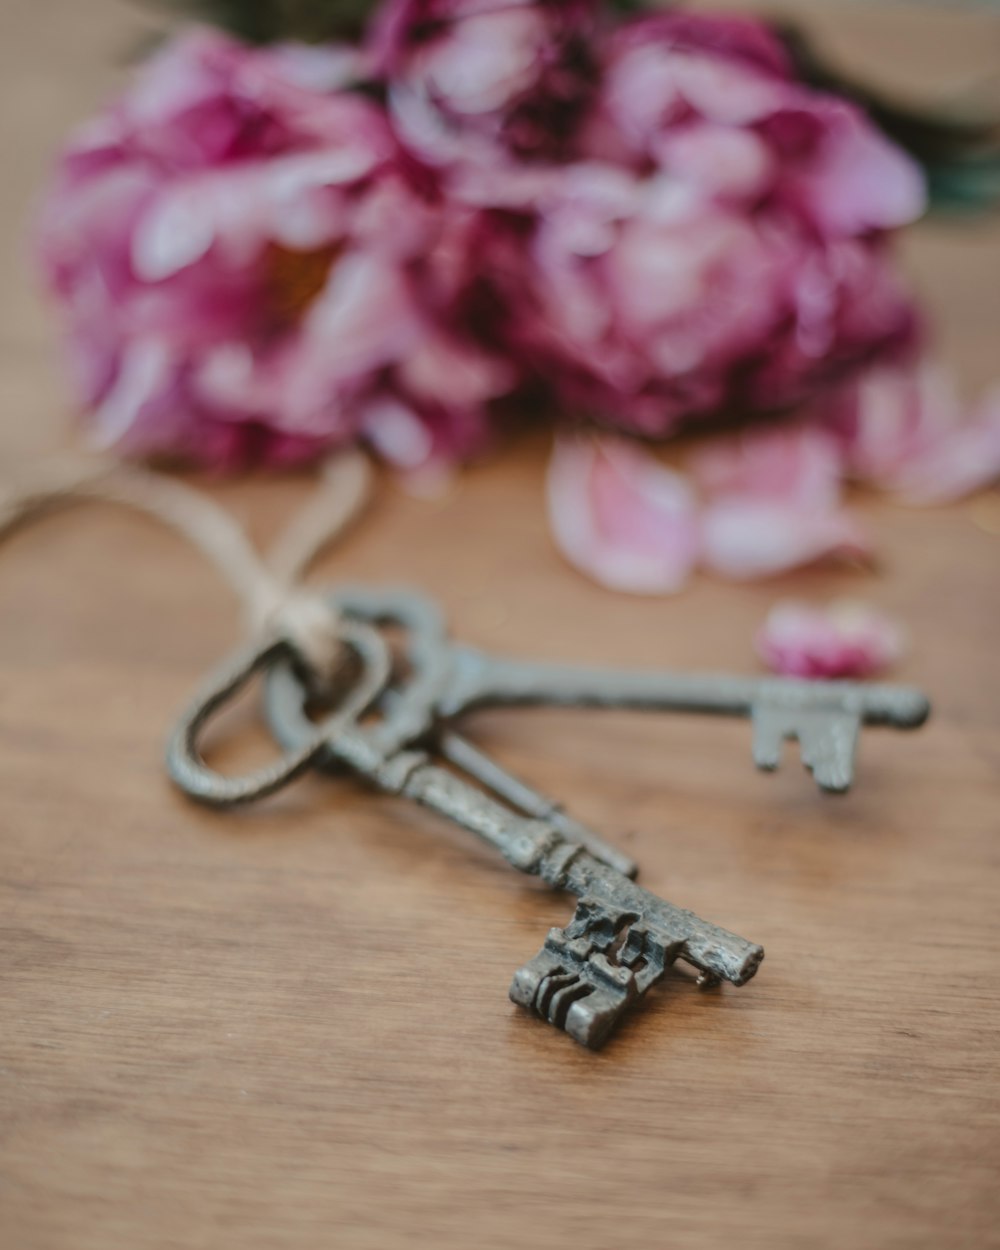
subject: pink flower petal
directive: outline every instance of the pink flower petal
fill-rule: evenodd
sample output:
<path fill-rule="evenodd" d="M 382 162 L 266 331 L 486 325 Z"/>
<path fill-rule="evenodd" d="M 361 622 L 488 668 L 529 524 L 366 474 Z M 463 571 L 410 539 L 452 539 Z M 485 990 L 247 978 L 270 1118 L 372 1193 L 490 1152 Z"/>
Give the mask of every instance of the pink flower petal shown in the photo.
<path fill-rule="evenodd" d="M 662 467 L 632 444 L 611 440 L 560 438 L 556 442 L 546 481 L 550 521 L 557 545 L 571 564 L 606 587 L 637 594 L 673 593 L 685 583 L 695 564 L 699 548 L 699 531 L 692 493 L 681 476 Z"/>
<path fill-rule="evenodd" d="M 913 367 L 875 367 L 834 396 L 827 409 L 827 420 L 842 442 L 848 464 L 857 477 L 894 493 L 911 503 L 939 503 L 958 499 L 1000 478 L 1000 386 L 992 389 L 973 413 L 964 413 L 952 376 L 936 363 L 924 361 Z"/>
<path fill-rule="evenodd" d="M 898 487 L 903 498 L 908 502 L 920 504 L 934 504 L 954 501 L 996 482 L 1000 477 L 1000 387 L 994 387 L 968 421 L 943 433 L 939 440 L 908 464 L 899 476 Z"/>
<path fill-rule="evenodd" d="M 870 545 L 863 531 L 849 514 L 836 507 L 812 508 L 778 500 L 773 501 L 747 496 L 729 496 L 710 504 L 703 515 L 703 555 L 705 566 L 723 577 L 744 580 L 774 575 L 833 556 L 861 559 L 870 556 Z"/>
<path fill-rule="evenodd" d="M 694 478 L 706 493 L 717 496 L 734 496 L 770 503 L 782 502 L 812 508 L 834 503 L 838 497 L 841 477 L 841 454 L 835 438 L 828 432 L 814 425 L 799 423 L 752 430 L 740 435 L 714 438 L 692 456 L 690 465 Z"/>
<path fill-rule="evenodd" d="M 751 130 L 743 130 L 706 122 L 697 122 L 675 131 L 667 131 L 656 143 L 656 155 L 669 176 L 695 185 L 704 197 L 749 198 L 760 194 L 773 174 L 773 158 L 763 140 Z"/>
<path fill-rule="evenodd" d="M 873 367 L 835 393 L 827 403 L 825 413 L 828 426 L 840 440 L 849 469 L 858 479 L 891 490 L 895 488 L 907 464 L 922 455 L 922 449 L 937 442 L 943 432 L 959 423 L 959 402 L 953 381 L 940 367 L 928 362 L 915 366 L 886 365 Z"/>
<path fill-rule="evenodd" d="M 797 179 L 793 179 L 822 229 L 830 234 L 857 235 L 869 230 L 899 227 L 915 220 L 926 208 L 926 184 L 918 163 L 878 131 L 857 108 L 844 102 L 813 101 L 811 111 L 822 123 L 822 138 L 813 161 Z"/>
<path fill-rule="evenodd" d="M 484 355 L 472 344 L 455 341 L 430 331 L 407 355 L 399 367 L 399 377 L 413 395 L 455 408 L 473 408 L 508 392 L 516 380 L 513 370 L 507 362 Z"/>
<path fill-rule="evenodd" d="M 173 383 L 176 367 L 169 345 L 160 338 L 134 340 L 122 351 L 117 375 L 96 409 L 93 430 L 94 443 L 102 450 L 126 439 L 140 418 L 143 409 L 161 395 L 169 392 Z"/>
<path fill-rule="evenodd" d="M 755 639 L 755 649 L 771 671 L 797 677 L 830 679 L 871 676 L 898 660 L 904 649 L 903 633 L 893 621 L 870 606 L 849 601 L 837 601 L 822 609 L 794 601 L 782 601 L 772 608 Z"/>
<path fill-rule="evenodd" d="M 840 508 L 841 450 L 828 431 L 801 422 L 714 439 L 692 457 L 692 472 L 708 498 L 703 520 L 703 551 L 705 566 L 725 577 L 744 579 L 773 575 L 835 554 L 861 557 L 869 552 L 868 541 L 852 517 Z"/>

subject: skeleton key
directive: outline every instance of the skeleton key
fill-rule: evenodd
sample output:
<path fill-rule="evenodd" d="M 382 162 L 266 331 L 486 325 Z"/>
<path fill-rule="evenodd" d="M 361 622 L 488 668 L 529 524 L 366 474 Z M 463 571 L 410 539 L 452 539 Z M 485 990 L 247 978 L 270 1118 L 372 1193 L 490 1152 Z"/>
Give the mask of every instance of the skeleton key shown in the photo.
<path fill-rule="evenodd" d="M 587 667 L 511 659 L 447 641 L 441 616 L 428 600 L 411 591 L 346 588 L 333 598 L 350 619 L 397 622 L 407 630 L 407 650 L 416 679 L 414 691 L 396 706 L 382 740 L 400 745 L 451 722 L 463 713 L 481 707 L 543 705 L 670 711 L 749 716 L 753 726 L 753 759 L 758 768 L 771 771 L 779 765 L 783 740 L 798 738 L 803 762 L 823 790 L 843 793 L 853 782 L 854 757 L 862 724 L 882 724 L 902 729 L 920 727 L 929 715 L 929 701 L 920 690 L 894 685 L 716 674 L 696 674 Z M 467 744 L 452 743 L 460 755 L 472 751 Z"/>
<path fill-rule="evenodd" d="M 599 1049 L 621 1016 L 664 976 L 678 957 L 697 969 L 701 986 L 712 986 L 724 979 L 739 987 L 752 978 L 764 956 L 764 949 L 643 889 L 618 870 L 602 862 L 548 819 L 532 819 L 511 811 L 449 771 L 432 764 L 424 752 L 404 751 L 383 762 L 362 734 L 339 734 L 334 748 L 338 759 L 385 792 L 407 797 L 451 819 L 490 843 L 515 867 L 579 898 L 571 924 L 551 930 L 540 952 L 514 975 L 509 998 L 567 1032 L 577 1043 Z"/>
<path fill-rule="evenodd" d="M 862 722 L 911 729 L 924 723 L 930 710 L 923 693 L 906 687 L 845 682 L 823 682 L 774 677 L 754 678 L 723 674 L 685 674 L 662 671 L 619 671 L 507 659 L 463 646 L 453 648 L 450 684 L 439 703 L 439 714 L 446 719 L 477 707 L 527 705 L 622 708 L 750 716 L 753 727 L 753 760 L 760 769 L 772 770 L 779 765 L 783 740 L 795 737 L 800 743 L 802 759 L 823 791 L 845 792 L 852 784 L 855 752 Z"/>

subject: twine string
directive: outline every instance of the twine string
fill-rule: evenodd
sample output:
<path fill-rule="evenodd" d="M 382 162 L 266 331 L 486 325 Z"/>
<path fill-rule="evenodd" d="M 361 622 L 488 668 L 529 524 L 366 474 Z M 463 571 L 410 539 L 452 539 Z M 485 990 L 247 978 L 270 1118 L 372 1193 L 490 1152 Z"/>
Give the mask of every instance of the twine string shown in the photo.
<path fill-rule="evenodd" d="M 55 509 L 81 501 L 109 502 L 130 507 L 166 525 L 206 556 L 241 601 L 248 633 L 253 639 L 284 638 L 296 649 L 309 671 L 321 678 L 331 678 L 344 659 L 337 610 L 327 598 L 302 586 L 302 580 L 321 551 L 344 534 L 368 502 L 373 484 L 370 462 L 363 452 L 353 449 L 337 455 L 324 465 L 318 489 L 292 518 L 264 558 L 257 552 L 245 530 L 230 513 L 200 490 L 158 472 L 105 459 L 70 456 L 45 461 L 12 486 L 0 490 L 0 541 L 19 527 Z"/>

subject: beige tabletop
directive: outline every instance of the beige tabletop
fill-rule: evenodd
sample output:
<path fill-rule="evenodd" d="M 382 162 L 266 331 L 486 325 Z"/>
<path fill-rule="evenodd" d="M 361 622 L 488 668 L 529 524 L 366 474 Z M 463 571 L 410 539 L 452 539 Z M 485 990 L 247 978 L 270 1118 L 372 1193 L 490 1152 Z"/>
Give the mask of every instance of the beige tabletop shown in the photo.
<path fill-rule="evenodd" d="M 638 601 L 601 592 L 564 567 L 550 545 L 542 506 L 543 436 L 467 473 L 443 499 L 416 500 L 385 479 L 368 522 L 322 565 L 326 576 L 415 582 L 439 596 L 464 639 L 513 654 L 753 671 L 752 630 L 778 595 L 861 595 L 903 618 L 912 636 L 899 676 L 931 691 L 936 714 L 920 734 L 866 733 L 856 790 L 839 800 L 819 796 L 793 757 L 775 777 L 753 772 L 745 723 L 554 711 L 485 713 L 473 724 L 477 741 L 627 847 L 642 862 L 645 885 L 765 945 L 768 960 L 749 987 L 704 994 L 678 975 L 596 1056 L 508 1004 L 508 979 L 572 908 L 433 816 L 335 781 L 309 780 L 257 810 L 221 815 L 194 809 L 169 788 L 160 763 L 165 727 L 199 675 L 234 639 L 236 607 L 201 559 L 151 523 L 108 509 L 81 509 L 28 530 L 0 550 L 0 1245 L 4 1250 L 291 1247 L 606 1250 L 985 1247 L 998 1241 L 1000 954 L 999 502 L 995 494 L 946 509 L 913 512 L 861 497 L 856 506 L 879 540 L 878 572 L 825 569 L 737 589 L 703 578 L 675 600 Z M 31 197 L 60 134 L 106 93 L 148 19 L 109 0 L 5 0 L 0 18 L 0 238 L 0 459 L 4 475 L 67 439 L 67 399 L 54 362 L 52 330 L 19 254 Z M 958 89 L 996 64 L 1000 21 L 989 14 L 827 4 L 808 9 L 839 51 L 905 88 Z M 906 261 L 940 325 L 944 349 L 970 393 L 1000 372 L 1000 229 L 928 223 L 906 239 Z M 306 494 L 304 481 L 208 483 L 264 539 Z M 264 750 L 249 730 L 232 766 Z"/>

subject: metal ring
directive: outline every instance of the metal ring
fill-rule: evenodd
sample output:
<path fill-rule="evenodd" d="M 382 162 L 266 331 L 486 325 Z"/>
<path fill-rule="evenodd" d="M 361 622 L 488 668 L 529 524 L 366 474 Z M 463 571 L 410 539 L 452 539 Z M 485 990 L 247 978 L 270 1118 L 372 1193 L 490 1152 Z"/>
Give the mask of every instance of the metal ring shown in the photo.
<path fill-rule="evenodd" d="M 441 685 L 446 678 L 451 659 L 443 619 L 436 605 L 418 592 L 398 587 L 340 586 L 329 598 L 345 619 L 370 625 L 386 624 L 402 626 L 406 634 L 401 648 L 410 670 L 402 682 L 393 686 L 392 699 L 380 708 L 382 720 L 366 728 L 362 736 L 366 746 L 379 756 L 389 756 L 420 739 L 433 725 Z M 287 657 L 279 659 L 267 672 L 264 695 L 265 716 L 279 745 L 287 751 L 302 750 L 312 726 L 305 709 L 306 697 L 301 683 Z M 333 742 L 315 758 L 314 764 L 325 771 L 338 771 L 344 763 Z M 346 748 L 349 742 L 341 736 L 337 745 Z"/>
<path fill-rule="evenodd" d="M 362 661 L 361 675 L 350 689 L 342 706 L 312 729 L 306 740 L 271 763 L 245 775 L 233 777 L 220 774 L 206 765 L 199 748 L 199 737 L 208 720 L 246 685 L 256 673 L 268 670 L 293 656 L 293 648 L 286 639 L 278 639 L 256 648 L 239 652 L 212 674 L 178 722 L 167 745 L 166 766 L 172 781 L 189 796 L 211 806 L 225 807 L 249 802 L 277 791 L 307 770 L 328 746 L 329 739 L 338 735 L 368 709 L 389 683 L 392 662 L 387 644 L 375 629 L 356 621 L 341 621 L 339 636 Z"/>

